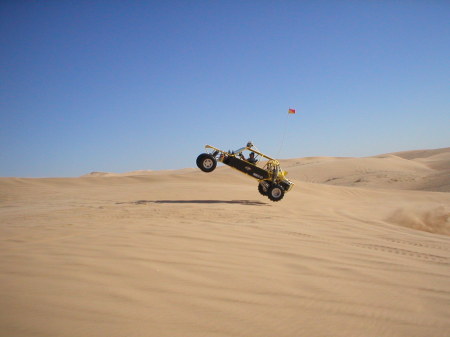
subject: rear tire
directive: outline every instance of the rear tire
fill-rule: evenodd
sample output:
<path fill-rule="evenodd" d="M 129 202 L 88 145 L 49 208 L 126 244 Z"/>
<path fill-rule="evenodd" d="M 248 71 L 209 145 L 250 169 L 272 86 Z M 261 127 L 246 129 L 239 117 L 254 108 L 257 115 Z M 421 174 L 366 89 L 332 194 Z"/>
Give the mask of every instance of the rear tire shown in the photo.
<path fill-rule="evenodd" d="M 276 184 L 273 185 L 269 187 L 267 195 L 270 200 L 276 202 L 281 200 L 284 196 L 284 190 L 280 185 Z"/>
<path fill-rule="evenodd" d="M 217 165 L 217 161 L 216 160 L 212 155 L 205 153 L 198 155 L 196 162 L 197 166 L 204 172 L 211 172 L 215 169 Z"/>

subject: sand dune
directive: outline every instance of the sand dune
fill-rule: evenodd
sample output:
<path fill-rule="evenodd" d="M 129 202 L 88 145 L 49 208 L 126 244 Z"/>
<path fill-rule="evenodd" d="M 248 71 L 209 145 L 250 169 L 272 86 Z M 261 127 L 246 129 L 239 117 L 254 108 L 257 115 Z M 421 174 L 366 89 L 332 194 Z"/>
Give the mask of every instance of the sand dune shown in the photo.
<path fill-rule="evenodd" d="M 363 158 L 342 158 L 320 157 L 293 159 L 283 161 L 284 166 L 289 172 L 291 176 L 303 181 L 330 184 L 334 185 L 390 189 L 405 189 L 450 192 L 450 148 L 443 149 L 412 151 L 395 153 Z"/>
<path fill-rule="evenodd" d="M 281 202 L 273 203 L 257 193 L 255 181 L 224 166 L 209 175 L 194 169 L 175 171 L 140 171 L 129 173 L 95 173 L 84 177 L 44 179 L 0 178 L 0 336 L 317 336 L 450 336 L 450 202 L 448 165 L 450 149 L 402 152 L 366 158 L 307 158 L 284 160 L 283 164 L 297 185 Z"/>

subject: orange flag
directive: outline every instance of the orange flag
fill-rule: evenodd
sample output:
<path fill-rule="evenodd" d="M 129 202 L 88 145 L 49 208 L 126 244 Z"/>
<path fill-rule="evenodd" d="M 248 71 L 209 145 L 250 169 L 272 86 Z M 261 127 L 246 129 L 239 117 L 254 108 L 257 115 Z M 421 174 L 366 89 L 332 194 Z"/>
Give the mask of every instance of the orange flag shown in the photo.
<path fill-rule="evenodd" d="M 291 114 L 295 114 L 296 112 L 296 110 L 294 109 L 289 108 L 288 113 Z"/>

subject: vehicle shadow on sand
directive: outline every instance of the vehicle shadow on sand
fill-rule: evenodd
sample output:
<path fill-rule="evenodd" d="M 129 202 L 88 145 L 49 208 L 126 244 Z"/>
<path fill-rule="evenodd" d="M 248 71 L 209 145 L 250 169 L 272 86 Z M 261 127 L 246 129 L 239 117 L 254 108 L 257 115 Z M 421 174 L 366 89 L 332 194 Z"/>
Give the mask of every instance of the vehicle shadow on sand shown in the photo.
<path fill-rule="evenodd" d="M 263 202 L 251 200 L 136 200 L 138 201 L 126 202 L 121 202 L 116 204 L 128 204 L 143 205 L 151 203 L 162 204 L 237 204 L 255 206 L 271 206 L 268 204 Z"/>

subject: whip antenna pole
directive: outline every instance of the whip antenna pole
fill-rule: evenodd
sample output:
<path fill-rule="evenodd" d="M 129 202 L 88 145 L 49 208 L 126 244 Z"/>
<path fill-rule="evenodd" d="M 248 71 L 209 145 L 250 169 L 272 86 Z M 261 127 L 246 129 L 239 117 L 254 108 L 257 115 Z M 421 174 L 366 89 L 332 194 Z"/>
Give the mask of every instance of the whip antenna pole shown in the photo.
<path fill-rule="evenodd" d="M 277 155 L 278 158 L 284 145 L 284 142 L 286 137 L 288 122 L 289 116 L 290 114 L 294 114 L 296 113 L 295 109 L 289 108 L 288 111 L 287 117 L 285 120 L 285 124 L 283 129 L 284 129 L 282 137 L 282 139 Z"/>

